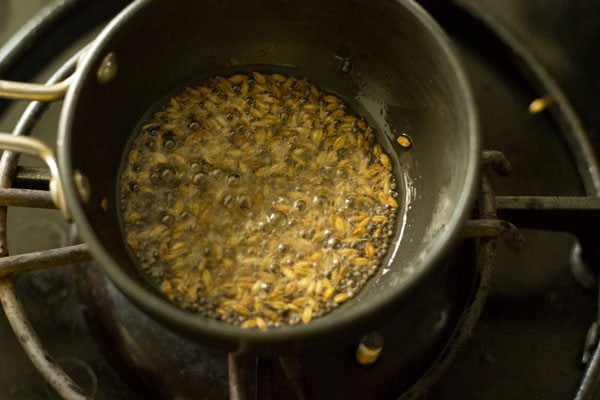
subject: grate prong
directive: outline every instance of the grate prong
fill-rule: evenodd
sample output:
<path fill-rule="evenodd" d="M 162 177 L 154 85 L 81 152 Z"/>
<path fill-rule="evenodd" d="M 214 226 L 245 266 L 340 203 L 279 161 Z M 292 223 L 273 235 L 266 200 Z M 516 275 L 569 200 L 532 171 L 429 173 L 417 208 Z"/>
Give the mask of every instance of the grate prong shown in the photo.
<path fill-rule="evenodd" d="M 17 273 L 39 270 L 66 265 L 81 262 L 92 260 L 92 255 L 88 252 L 86 244 L 80 244 L 60 248 L 23 254 L 8 256 L 0 258 L 0 278 L 9 275 Z"/>

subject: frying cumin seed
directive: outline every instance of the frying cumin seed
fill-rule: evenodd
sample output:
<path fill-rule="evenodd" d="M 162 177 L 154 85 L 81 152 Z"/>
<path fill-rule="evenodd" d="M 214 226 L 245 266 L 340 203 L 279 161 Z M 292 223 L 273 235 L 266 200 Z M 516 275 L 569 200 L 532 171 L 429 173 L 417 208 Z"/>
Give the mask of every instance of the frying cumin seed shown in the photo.
<path fill-rule="evenodd" d="M 120 204 L 124 217 L 124 229 L 128 244 L 145 274 L 171 302 L 184 309 L 248 329 L 267 329 L 301 322 L 305 324 L 331 311 L 354 296 L 378 269 L 392 236 L 398 202 L 395 198 L 397 186 L 392 174 L 390 158 L 383 152 L 366 120 L 349 114 L 342 100 L 302 79 L 254 72 L 226 77 L 213 77 L 201 86 L 185 88 L 143 126 L 132 144 L 120 181 Z"/>

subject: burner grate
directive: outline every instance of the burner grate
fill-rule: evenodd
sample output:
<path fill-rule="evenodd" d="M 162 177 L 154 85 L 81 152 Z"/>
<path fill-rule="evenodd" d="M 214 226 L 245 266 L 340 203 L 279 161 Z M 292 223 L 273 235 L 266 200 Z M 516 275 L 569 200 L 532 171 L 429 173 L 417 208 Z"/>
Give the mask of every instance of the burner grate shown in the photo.
<path fill-rule="evenodd" d="M 36 367 L 61 396 L 68 399 L 81 398 L 84 392 L 62 370 L 45 351 L 16 296 L 12 282 L 12 274 L 48 268 L 90 260 L 86 245 L 82 244 L 38 252 L 12 256 L 4 249 L 5 256 L 0 259 L 0 298 L 8 318 L 21 344 Z M 492 231 L 479 232 L 477 236 L 489 236 L 479 240 L 477 262 L 476 290 L 461 319 L 460 328 L 456 331 L 437 362 L 413 388 L 406 395 L 425 394 L 435 381 L 440 378 L 451 364 L 466 341 L 482 310 L 492 276 L 496 249 L 494 227 L 499 225 L 492 223 Z M 7 188 L 11 182 L 10 171 L 17 171 L 18 154 L 5 152 L 0 161 L 0 185 L 6 186 L 0 190 L 0 205 L 4 206 L 0 212 L 0 242 L 6 243 L 6 206 L 35 207 L 52 208 L 50 192 L 24 188 Z M 244 378 L 252 374 L 248 363 L 230 354 L 229 363 L 231 398 L 248 399 L 248 385 L 243 383 Z M 291 388 L 298 398 L 309 398 L 309 389 L 297 360 L 289 358 L 281 358 L 280 361 Z M 43 103 L 35 102 L 28 107 L 13 134 L 18 135 L 27 135 L 33 128 L 46 108 Z M 494 196 L 486 179 L 480 199 L 480 215 L 491 222 L 495 216 Z M 496 152 L 487 152 L 483 159 L 490 165 L 501 165 L 507 172 L 510 168 L 505 159 Z M 75 57 L 51 78 L 56 81 L 68 76 L 77 61 Z M 23 181 L 31 174 L 16 175 L 14 180 L 24 186 Z M 38 183 L 45 174 L 41 171 L 37 171 L 36 176 Z"/>
<path fill-rule="evenodd" d="M 52 250 L 13 256 L 8 256 L 5 248 L 5 257 L 0 260 L 0 277 L 3 283 L 0 287 L 0 297 L 12 327 L 28 355 L 47 381 L 65 398 L 81 398 L 83 391 L 62 370 L 45 351 L 29 322 L 16 296 L 10 275 L 22 272 L 54 267 L 72 263 L 91 260 L 86 245 L 75 245 Z M 451 364 L 469 335 L 479 316 L 483 307 L 492 275 L 496 248 L 494 234 L 480 240 L 477 270 L 481 275 L 477 275 L 476 282 L 478 289 L 463 315 L 460 326 L 439 359 L 420 381 L 408 393 L 409 397 L 419 393 L 425 393 Z M 0 163 L 0 185 L 5 186 L 0 192 L 0 204 L 4 206 L 39 207 L 50 208 L 50 192 L 24 188 L 12 189 L 7 187 L 11 182 L 10 171 L 17 171 L 18 154 L 5 152 Z M 242 383 L 243 377 L 250 375 L 247 364 L 230 355 L 230 391 L 232 398 L 246 398 L 248 387 Z M 308 398 L 308 388 L 297 360 L 282 357 L 281 364 L 292 389 L 299 398 Z M 43 103 L 36 102 L 31 104 L 25 112 L 13 134 L 18 135 L 27 135 L 33 128 L 46 108 Z M 488 219 L 495 217 L 495 206 L 491 190 L 486 180 L 480 201 L 480 215 Z M 51 81 L 59 81 L 70 74 L 76 62 L 75 57 L 57 72 Z M 506 170 L 510 169 L 506 163 L 499 162 L 497 152 L 486 153 L 485 160 L 491 165 L 501 165 Z M 6 208 L 3 207 L 0 222 L 0 242 L 6 243 Z M 14 180 L 23 182 L 23 177 L 17 174 Z M 43 174 L 37 171 L 38 182 Z"/>

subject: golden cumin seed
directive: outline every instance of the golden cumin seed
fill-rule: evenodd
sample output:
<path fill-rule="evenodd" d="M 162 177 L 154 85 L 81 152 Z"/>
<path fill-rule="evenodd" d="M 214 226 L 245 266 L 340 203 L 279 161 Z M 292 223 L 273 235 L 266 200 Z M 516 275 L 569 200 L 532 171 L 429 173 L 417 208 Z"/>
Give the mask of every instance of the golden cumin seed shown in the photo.
<path fill-rule="evenodd" d="M 302 320 L 304 324 L 308 324 L 311 320 L 312 319 L 313 311 L 311 307 L 309 306 L 307 306 L 303 311 L 302 316 Z"/>

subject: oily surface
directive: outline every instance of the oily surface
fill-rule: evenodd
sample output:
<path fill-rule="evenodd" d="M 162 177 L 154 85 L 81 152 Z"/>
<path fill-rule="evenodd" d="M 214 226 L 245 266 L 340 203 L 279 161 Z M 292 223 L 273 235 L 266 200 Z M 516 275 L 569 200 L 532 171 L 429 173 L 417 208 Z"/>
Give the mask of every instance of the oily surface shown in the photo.
<path fill-rule="evenodd" d="M 373 132 L 363 119 L 349 114 L 341 100 L 304 80 L 281 75 L 253 73 L 213 78 L 200 86 L 186 88 L 142 127 L 128 154 L 120 184 L 121 206 L 127 242 L 144 272 L 169 300 L 183 308 L 246 328 L 266 328 L 284 324 L 307 323 L 353 297 L 378 268 L 392 234 L 397 204 L 390 160 L 375 140 Z"/>

